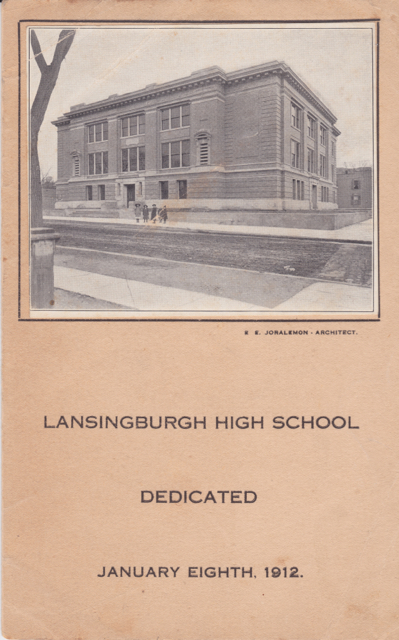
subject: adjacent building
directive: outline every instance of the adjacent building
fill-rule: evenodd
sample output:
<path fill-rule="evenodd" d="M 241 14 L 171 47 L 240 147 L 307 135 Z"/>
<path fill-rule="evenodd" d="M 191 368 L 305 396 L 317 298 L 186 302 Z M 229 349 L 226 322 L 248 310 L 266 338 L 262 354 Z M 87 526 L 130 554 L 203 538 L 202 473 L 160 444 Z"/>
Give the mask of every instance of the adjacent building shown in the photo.
<path fill-rule="evenodd" d="M 169 207 L 277 211 L 324 210 L 338 208 L 336 155 L 339 132 L 335 125 L 336 117 L 315 93 L 283 62 L 274 61 L 229 73 L 216 66 L 200 70 L 187 77 L 161 84 L 153 84 L 134 92 L 112 96 L 94 103 L 76 105 L 54 122 L 58 132 L 58 155 L 57 208 L 74 209 L 99 207 L 123 211 L 134 202 L 165 204 Z"/>
<path fill-rule="evenodd" d="M 337 168 L 338 205 L 341 209 L 372 209 L 372 194 L 373 184 L 371 167 L 361 167 L 359 168 Z"/>

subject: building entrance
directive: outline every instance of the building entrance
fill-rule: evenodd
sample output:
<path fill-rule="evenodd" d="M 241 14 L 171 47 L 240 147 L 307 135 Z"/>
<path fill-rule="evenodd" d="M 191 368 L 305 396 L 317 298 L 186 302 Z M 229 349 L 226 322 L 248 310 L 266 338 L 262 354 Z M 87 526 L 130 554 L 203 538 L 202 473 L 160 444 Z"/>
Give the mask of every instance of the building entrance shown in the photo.
<path fill-rule="evenodd" d="M 128 185 L 126 186 L 127 192 L 127 207 L 129 207 L 129 203 L 132 201 L 135 201 L 135 185 Z"/>

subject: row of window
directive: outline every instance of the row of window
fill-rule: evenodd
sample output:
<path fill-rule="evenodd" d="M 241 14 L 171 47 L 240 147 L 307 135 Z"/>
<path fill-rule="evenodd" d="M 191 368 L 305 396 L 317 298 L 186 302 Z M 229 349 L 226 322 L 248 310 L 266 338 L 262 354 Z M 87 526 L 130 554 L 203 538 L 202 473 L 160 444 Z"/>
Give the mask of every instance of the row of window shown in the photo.
<path fill-rule="evenodd" d="M 122 172 L 131 172 L 139 170 L 145 170 L 145 149 L 144 145 L 139 147 L 132 147 L 128 149 L 122 149 Z"/>
<path fill-rule="evenodd" d="M 291 103 L 291 123 L 294 128 L 301 130 L 302 128 L 302 116 L 303 110 L 299 106 L 294 103 Z M 308 114 L 307 117 L 307 134 L 309 138 L 314 139 L 316 138 L 317 128 L 317 123 L 315 119 Z M 327 134 L 328 130 L 324 125 L 320 124 L 320 144 L 327 147 L 328 136 Z M 332 155 L 335 156 L 335 143 L 336 142 L 332 141 L 332 148 L 331 146 Z"/>
<path fill-rule="evenodd" d="M 161 169 L 169 168 L 190 167 L 190 140 L 182 140 L 161 144 Z M 132 172 L 145 170 L 145 146 L 122 149 L 122 172 Z M 88 154 L 88 175 L 94 175 L 108 174 L 108 151 Z M 291 140 L 291 165 L 295 168 L 300 168 L 300 156 L 301 146 L 299 142 Z M 209 158 L 209 151 L 208 140 L 200 141 L 200 164 L 208 164 Z M 307 169 L 309 173 L 316 173 L 314 150 L 308 148 Z M 326 155 L 320 154 L 319 161 L 319 175 L 328 179 Z M 73 166 L 74 176 L 80 176 L 80 158 L 74 155 Z M 360 181 L 353 180 L 353 189 L 360 189 Z M 331 175 L 333 182 L 335 179 L 335 167 L 331 164 Z"/>
<path fill-rule="evenodd" d="M 329 188 L 324 186 L 321 186 L 321 201 L 324 202 L 329 202 Z"/>
<path fill-rule="evenodd" d="M 186 167 L 190 166 L 190 140 L 183 140 L 171 142 L 161 144 L 161 168 L 169 168 Z"/>
<path fill-rule="evenodd" d="M 305 200 L 304 191 L 304 181 L 293 179 L 292 182 L 292 198 L 295 200 Z M 329 188 L 321 185 L 321 202 L 329 202 Z M 332 193 L 334 202 L 335 202 L 335 192 L 333 189 Z M 359 201 L 360 203 L 360 196 Z"/>
<path fill-rule="evenodd" d="M 99 123 L 88 127 L 88 137 L 89 143 L 95 142 L 106 141 L 108 140 L 108 122 Z"/>
<path fill-rule="evenodd" d="M 186 104 L 161 110 L 161 130 L 166 130 L 177 129 L 190 125 L 190 105 Z M 127 137 L 145 134 L 145 114 L 139 114 L 121 119 L 121 137 Z M 89 143 L 107 141 L 108 139 L 108 122 L 103 122 L 88 126 L 88 137 Z M 294 103 L 291 103 L 291 121 L 294 128 L 301 130 L 302 126 L 302 109 Z M 307 114 L 307 133 L 310 138 L 315 139 L 317 128 L 317 121 L 311 116 Z M 320 124 L 320 145 L 327 146 L 327 128 Z M 335 142 L 332 140 L 331 152 L 333 157 L 335 157 Z"/>
<path fill-rule="evenodd" d="M 99 152 L 88 154 L 88 175 L 95 175 L 108 174 L 108 154 L 107 150 L 102 152 Z"/>
<path fill-rule="evenodd" d="M 304 200 L 304 181 L 301 181 L 293 179 L 292 184 L 293 182 L 293 199 L 300 200 Z"/>
<path fill-rule="evenodd" d="M 177 182 L 178 198 L 181 199 L 187 199 L 187 180 L 178 180 Z M 160 191 L 160 198 L 163 200 L 169 198 L 169 181 L 159 181 Z"/>
<path fill-rule="evenodd" d="M 190 104 L 185 104 L 187 105 L 182 105 L 164 109 L 161 110 L 161 126 L 162 130 L 166 130 L 179 128 L 189 126 L 190 122 Z"/>
<path fill-rule="evenodd" d="M 300 143 L 294 140 L 291 140 L 291 166 L 295 168 L 300 168 L 300 163 L 301 147 Z M 309 173 L 317 173 L 317 168 L 315 164 L 315 153 L 313 149 L 308 148 L 307 153 L 307 169 Z M 327 164 L 327 160 L 325 154 L 320 154 L 319 159 L 319 174 L 323 177 L 328 178 Z M 331 175 L 333 182 L 335 179 L 335 166 L 331 164 Z"/>
<path fill-rule="evenodd" d="M 97 200 L 105 200 L 105 185 L 97 185 Z M 86 199 L 90 201 L 93 200 L 94 188 L 92 185 L 88 185 L 87 187 L 86 185 Z"/>
<path fill-rule="evenodd" d="M 94 199 L 95 189 L 97 189 L 97 200 L 105 200 L 105 185 L 99 185 L 95 186 L 91 185 L 86 185 L 86 200 L 91 201 Z M 178 199 L 187 199 L 187 180 L 178 180 L 177 183 Z M 161 181 L 159 184 L 160 191 L 159 195 L 161 199 L 169 199 L 169 181 Z M 142 183 L 139 183 L 138 195 L 142 195 Z"/>
<path fill-rule="evenodd" d="M 292 196 L 294 200 L 305 200 L 304 181 L 293 179 L 292 184 L 293 191 Z M 178 199 L 187 199 L 187 180 L 177 180 L 178 192 Z M 159 181 L 160 191 L 160 199 L 169 199 L 169 181 Z M 321 185 L 321 202 L 329 202 L 329 188 Z M 105 200 L 105 185 L 97 185 L 97 200 Z M 94 191 L 96 187 L 89 185 L 86 188 L 86 199 L 90 201 L 93 200 Z M 352 195 L 352 204 L 359 205 L 360 203 L 360 195 Z M 335 193 L 333 190 L 333 198 L 335 203 Z"/>
<path fill-rule="evenodd" d="M 145 115 L 143 114 L 134 116 L 121 119 L 121 137 L 134 136 L 138 134 L 145 134 Z"/>
<path fill-rule="evenodd" d="M 161 110 L 161 129 L 164 130 L 176 129 L 189 126 L 190 122 L 190 105 L 186 104 Z M 145 113 L 132 116 L 121 119 L 121 128 L 120 133 L 121 137 L 127 137 L 145 134 Z M 103 122 L 88 126 L 88 139 L 89 143 L 107 141 L 108 139 L 108 122 Z"/>
<path fill-rule="evenodd" d="M 161 146 L 161 164 L 162 168 L 169 168 L 190 167 L 190 140 L 182 140 L 173 142 L 163 143 Z M 139 146 L 122 149 L 122 172 L 132 172 L 145 170 L 145 146 Z M 88 175 L 99 175 L 108 173 L 108 151 L 104 151 L 88 154 Z M 76 155 L 74 158 L 74 176 L 80 175 L 80 163 L 79 159 Z M 208 146 L 202 150 L 202 158 L 200 154 L 200 163 L 208 163 Z"/>
<path fill-rule="evenodd" d="M 190 167 L 190 140 L 182 140 L 161 144 L 161 165 L 162 169 L 169 168 Z M 132 172 L 145 170 L 145 146 L 122 149 L 122 172 Z M 108 151 L 88 154 L 88 175 L 99 175 L 108 173 Z M 299 142 L 291 140 L 291 163 L 294 168 L 300 168 L 300 155 L 301 147 Z M 209 158 L 209 151 L 208 140 L 200 141 L 200 164 L 208 164 Z M 309 173 L 316 173 L 314 150 L 308 148 L 307 169 Z M 327 171 L 327 161 L 324 155 L 320 153 L 319 166 L 319 174 L 323 177 L 328 178 Z M 74 176 L 80 176 L 80 158 L 76 155 L 73 160 L 73 168 Z M 335 181 L 335 167 L 331 164 L 331 172 L 332 180 Z M 360 189 L 360 181 L 354 180 L 353 189 Z"/>

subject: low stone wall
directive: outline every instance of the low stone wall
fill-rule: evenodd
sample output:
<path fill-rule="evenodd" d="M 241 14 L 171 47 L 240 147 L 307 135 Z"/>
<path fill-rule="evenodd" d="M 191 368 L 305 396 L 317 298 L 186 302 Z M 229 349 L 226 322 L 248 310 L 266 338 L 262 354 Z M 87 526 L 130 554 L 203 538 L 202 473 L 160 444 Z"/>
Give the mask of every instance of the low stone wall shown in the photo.
<path fill-rule="evenodd" d="M 267 227 L 276 227 L 306 229 L 333 230 L 361 222 L 372 217 L 371 209 L 363 210 L 305 211 L 275 211 L 225 210 L 221 211 L 177 209 L 167 207 L 169 222 L 181 222 L 226 225 L 237 225 Z M 53 215 L 69 217 L 135 219 L 135 213 L 133 208 L 111 209 L 80 209 L 54 209 Z"/>
<path fill-rule="evenodd" d="M 183 210 L 175 211 L 168 209 L 168 216 L 170 221 L 210 224 L 274 227 L 332 230 L 351 225 L 371 218 L 371 210 L 353 211 L 288 211 L 284 212 L 244 211 L 195 211 Z"/>
<path fill-rule="evenodd" d="M 43 212 L 47 216 L 68 217 L 98 218 L 119 218 L 119 210 L 90 209 L 53 209 L 55 210 Z"/>
<path fill-rule="evenodd" d="M 355 224 L 363 221 L 372 218 L 372 209 L 364 209 L 366 210 L 352 211 L 354 210 L 346 211 L 341 211 L 339 210 L 336 214 L 336 218 L 335 222 L 336 226 L 333 228 L 337 229 L 353 224 Z"/>
<path fill-rule="evenodd" d="M 270 212 L 291 211 L 296 212 L 300 210 L 307 211 L 310 209 L 311 205 L 309 201 L 302 201 L 290 199 L 253 198 L 249 199 L 228 198 L 224 199 L 219 198 L 175 199 L 170 198 L 166 200 L 162 200 L 158 198 L 153 198 L 148 196 L 144 199 L 139 197 L 135 202 L 142 204 L 146 203 L 150 209 L 154 203 L 157 207 L 166 205 L 169 210 L 191 210 L 194 212 L 211 211 L 221 212 L 228 211 L 234 211 L 238 213 L 243 211 L 250 212 L 258 212 L 256 211 Z M 80 209 L 84 210 L 92 208 L 103 208 L 111 210 L 113 209 L 126 208 L 115 200 L 108 200 L 104 201 L 94 200 L 88 201 L 85 200 L 81 201 L 57 201 L 55 205 L 56 209 Z M 329 202 L 318 202 L 318 211 L 336 211 L 338 208 L 336 204 Z"/>

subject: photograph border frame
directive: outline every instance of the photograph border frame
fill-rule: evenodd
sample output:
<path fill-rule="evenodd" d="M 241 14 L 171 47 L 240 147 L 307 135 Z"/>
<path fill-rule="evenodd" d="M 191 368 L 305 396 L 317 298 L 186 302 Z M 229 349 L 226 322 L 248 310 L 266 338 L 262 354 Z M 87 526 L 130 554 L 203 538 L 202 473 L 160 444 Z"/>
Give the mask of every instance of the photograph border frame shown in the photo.
<path fill-rule="evenodd" d="M 18 21 L 18 321 L 25 322 L 188 322 L 196 323 L 203 322 L 223 322 L 256 323 L 263 322 L 272 323 L 359 322 L 379 322 L 381 318 L 380 246 L 379 195 L 379 69 L 380 47 L 380 18 L 351 18 L 353 19 L 299 20 L 146 20 L 141 19 L 131 20 L 59 19 L 22 19 Z M 21 177 L 21 155 L 22 143 L 21 139 L 22 89 L 21 29 L 22 25 L 51 25 L 86 24 L 90 25 L 113 24 L 124 24 L 128 25 L 143 24 L 175 25 L 230 24 L 312 24 L 363 23 L 375 23 L 376 40 L 375 45 L 376 56 L 375 65 L 376 74 L 375 81 L 375 97 L 376 103 L 373 112 L 375 119 L 375 127 L 374 134 L 376 143 L 373 165 L 375 176 L 373 181 L 376 191 L 374 202 L 378 213 L 374 221 L 376 228 L 376 236 L 373 240 L 373 276 L 377 285 L 376 310 L 367 313 L 375 313 L 377 317 L 369 318 L 294 318 L 273 318 L 269 316 L 262 318 L 249 317 L 245 318 L 201 317 L 178 318 L 170 317 L 149 318 L 129 317 L 119 318 L 113 317 L 91 318 L 44 318 L 22 317 L 21 310 L 21 283 L 22 279 L 21 254 L 21 232 L 22 226 L 21 197 L 22 184 Z M 342 310 L 335 313 L 348 313 Z M 187 313 L 196 313 L 191 310 Z"/>

